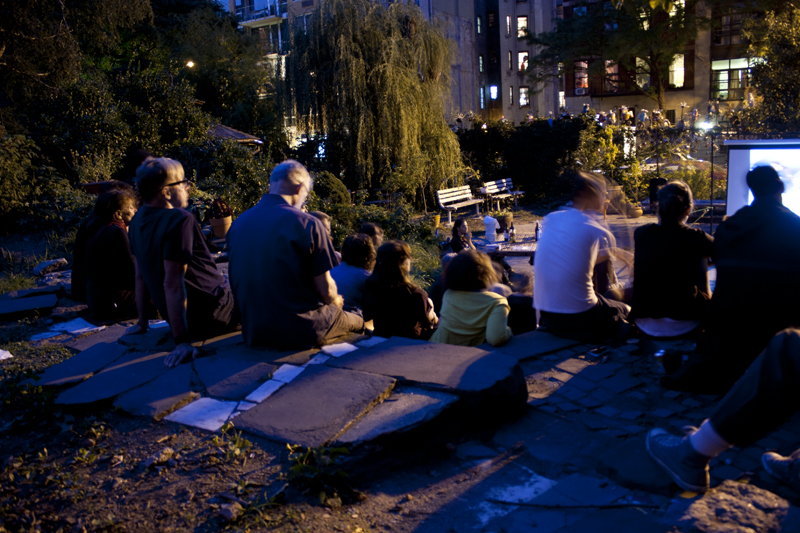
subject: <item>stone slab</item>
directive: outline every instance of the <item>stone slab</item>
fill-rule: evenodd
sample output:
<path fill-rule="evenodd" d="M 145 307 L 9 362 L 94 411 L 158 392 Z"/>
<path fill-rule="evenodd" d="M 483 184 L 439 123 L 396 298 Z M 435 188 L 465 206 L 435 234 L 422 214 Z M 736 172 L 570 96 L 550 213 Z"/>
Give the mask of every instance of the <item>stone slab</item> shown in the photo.
<path fill-rule="evenodd" d="M 341 357 L 341 356 L 356 350 L 359 348 L 351 343 L 342 342 L 337 344 L 332 344 L 321 347 L 321 351 L 331 356 L 336 357 Z"/>
<path fill-rule="evenodd" d="M 641 490 L 658 494 L 671 495 L 675 486 L 669 476 L 649 455 L 646 450 L 644 435 L 628 439 L 617 446 L 611 448 L 600 456 L 597 471 L 601 474 L 606 476 L 618 484 L 628 488 Z"/>
<path fill-rule="evenodd" d="M 405 432 L 434 418 L 447 408 L 458 400 L 457 396 L 441 392 L 429 391 L 413 388 L 406 388 L 401 391 L 396 390 L 382 403 L 378 405 L 344 432 L 336 441 L 343 443 L 357 445 L 374 440 L 379 437 Z"/>
<path fill-rule="evenodd" d="M 171 351 L 175 347 L 172 335 L 171 328 L 151 328 L 146 332 L 142 334 L 130 335 L 121 336 L 118 340 L 121 344 L 131 347 L 131 349 L 137 352 L 149 352 L 157 349 L 161 351 Z"/>
<path fill-rule="evenodd" d="M 192 363 L 200 381 L 204 385 L 209 396 L 235 400 L 242 400 L 257 388 L 274 373 L 277 367 L 273 365 L 266 363 L 234 358 L 223 355 L 199 358 Z"/>
<path fill-rule="evenodd" d="M 560 370 L 574 374 L 577 374 L 589 365 L 590 367 L 592 363 L 581 359 L 572 358 L 564 361 L 554 366 Z"/>
<path fill-rule="evenodd" d="M 116 343 L 118 339 L 124 335 L 126 327 L 119 325 L 109 326 L 102 330 L 82 335 L 67 343 L 66 346 L 81 351 L 87 350 L 97 344 Z"/>
<path fill-rule="evenodd" d="M 244 343 L 241 332 L 238 331 L 225 334 L 220 336 L 207 339 L 193 343 L 193 346 L 202 348 L 207 351 L 213 350 L 217 350 L 224 347 L 237 345 Z"/>
<path fill-rule="evenodd" d="M 66 294 L 62 286 L 47 286 L 45 287 L 39 287 L 28 289 L 22 289 L 8 292 L 0 295 L 0 301 L 4 301 L 41 296 L 52 294 L 56 295 L 58 299 Z"/>
<path fill-rule="evenodd" d="M 217 431 L 230 418 L 237 406 L 239 402 L 227 402 L 218 400 L 211 398 L 201 398 L 186 406 L 173 412 L 165 417 L 166 420 L 203 429 L 210 431 Z"/>
<path fill-rule="evenodd" d="M 646 510 L 639 508 L 622 508 L 618 509 L 603 509 L 587 515 L 570 525 L 556 531 L 555 533 L 617 533 L 624 532 L 647 533 L 670 533 L 674 531 L 672 526 L 661 524 L 652 510 Z"/>
<path fill-rule="evenodd" d="M 587 476 L 582 474 L 573 474 L 561 480 L 550 490 L 533 500 L 535 504 L 556 506 L 561 505 L 567 506 L 579 504 L 597 506 L 610 504 L 628 494 L 629 490 L 601 478 Z"/>
<path fill-rule="evenodd" d="M 621 365 L 614 363 L 607 363 L 603 364 L 597 364 L 584 368 L 579 374 L 582 378 L 599 382 L 614 374 L 619 369 Z"/>
<path fill-rule="evenodd" d="M 313 447 L 320 446 L 335 439 L 341 432 L 389 395 L 396 381 L 389 377 L 320 365 L 308 366 L 289 386 L 284 386 L 257 406 L 239 415 L 236 420 L 236 426 L 240 429 L 278 441 Z"/>
<path fill-rule="evenodd" d="M 520 335 L 516 335 L 504 345 L 500 347 L 493 347 L 487 343 L 477 347 L 489 351 L 496 351 L 513 357 L 520 361 L 536 357 L 577 345 L 577 341 L 554 336 L 543 331 L 534 330 Z"/>
<path fill-rule="evenodd" d="M 632 376 L 626 373 L 620 373 L 615 376 L 601 381 L 599 385 L 616 393 L 621 393 L 637 386 L 643 382 L 639 379 Z"/>
<path fill-rule="evenodd" d="M 58 386 L 83 381 L 104 368 L 121 358 L 128 348 L 114 343 L 99 343 L 73 356 L 63 362 L 48 368 L 40 377 L 36 384 L 42 386 Z"/>
<path fill-rule="evenodd" d="M 249 402 L 259 403 L 265 400 L 286 384 L 276 380 L 268 380 L 247 396 L 246 399 Z"/>
<path fill-rule="evenodd" d="M 448 345 L 395 337 L 371 350 L 358 350 L 335 360 L 328 362 L 330 366 L 389 376 L 405 382 L 425 383 L 465 392 L 472 392 L 485 390 L 509 376 L 517 363 L 515 359 L 502 354 L 489 352 L 477 348 Z"/>
<path fill-rule="evenodd" d="M 134 352 L 124 356 L 110 367 L 95 375 L 76 386 L 62 393 L 55 401 L 59 404 L 86 404 L 112 398 L 122 393 L 144 384 L 156 378 L 170 370 L 163 362 L 168 353 L 164 352 L 152 354 L 145 354 Z"/>
<path fill-rule="evenodd" d="M 199 398 L 200 394 L 192 390 L 192 383 L 193 371 L 190 365 L 180 365 L 150 382 L 122 394 L 115 400 L 115 406 L 119 407 L 131 414 L 153 417 L 157 421 L 176 410 Z"/>
<path fill-rule="evenodd" d="M 0 318 L 5 320 L 23 317 L 32 315 L 38 312 L 42 315 L 48 314 L 57 306 L 58 298 L 54 293 L 40 296 L 2 301 L 0 301 Z"/>
<path fill-rule="evenodd" d="M 233 356 L 239 358 L 279 365 L 288 363 L 297 366 L 301 366 L 309 362 L 313 357 L 319 353 L 318 349 L 281 351 L 262 348 L 251 348 L 243 344 L 222 346 L 217 352 L 218 355 Z"/>

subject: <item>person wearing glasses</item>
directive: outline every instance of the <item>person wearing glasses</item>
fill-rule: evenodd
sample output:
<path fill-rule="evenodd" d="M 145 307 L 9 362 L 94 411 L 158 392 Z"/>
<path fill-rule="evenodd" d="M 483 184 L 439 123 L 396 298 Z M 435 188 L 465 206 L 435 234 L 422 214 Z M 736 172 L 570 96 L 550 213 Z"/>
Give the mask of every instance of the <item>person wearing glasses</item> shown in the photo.
<path fill-rule="evenodd" d="M 258 204 L 240 215 L 228 232 L 229 275 L 237 307 L 241 316 L 243 338 L 249 346 L 288 349 L 321 346 L 344 334 L 363 331 L 364 322 L 361 316 L 343 310 L 344 301 L 329 271 L 339 264 L 332 242 L 322 221 L 301 209 L 313 186 L 313 181 L 303 164 L 288 159 L 274 168 L 270 176 L 269 192 L 263 195 Z"/>
<path fill-rule="evenodd" d="M 148 328 L 148 302 L 151 297 L 160 313 L 170 324 L 176 347 L 165 360 L 166 365 L 172 367 L 195 358 L 199 353 L 191 344 L 192 338 L 206 338 L 229 330 L 233 323 L 234 301 L 230 289 L 217 268 L 194 216 L 187 209 L 190 184 L 180 163 L 169 158 L 156 158 L 145 162 L 137 171 L 137 185 L 144 204 L 132 219 L 129 228 L 129 239 L 136 266 L 135 288 L 139 322 L 127 330 L 127 334 L 144 333 Z"/>

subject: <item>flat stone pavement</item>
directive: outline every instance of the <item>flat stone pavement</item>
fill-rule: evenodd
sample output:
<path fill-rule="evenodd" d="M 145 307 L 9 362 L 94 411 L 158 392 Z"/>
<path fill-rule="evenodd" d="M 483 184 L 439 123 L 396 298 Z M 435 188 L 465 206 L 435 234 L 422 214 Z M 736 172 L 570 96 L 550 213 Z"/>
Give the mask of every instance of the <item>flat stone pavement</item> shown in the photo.
<path fill-rule="evenodd" d="M 439 476 L 480 476 L 481 482 L 465 488 L 458 498 L 440 502 L 440 510 L 423 521 L 415 531 L 555 532 L 584 531 L 701 531 L 705 532 L 800 531 L 795 504 L 800 495 L 774 481 L 759 464 L 762 452 L 772 449 L 788 455 L 800 442 L 800 425 L 797 417 L 749 448 L 729 450 L 711 462 L 712 491 L 703 496 L 681 492 L 645 453 L 644 437 L 649 428 L 662 427 L 677 435 L 685 425 L 699 425 L 720 398 L 663 390 L 651 355 L 655 347 L 634 340 L 593 357 L 588 346 L 537 331 L 520 335 L 498 350 L 488 346 L 464 349 L 409 340 L 356 337 L 322 350 L 279 352 L 247 349 L 238 333 L 198 343 L 208 356 L 169 371 L 162 362 L 172 345 L 167 331 L 154 330 L 143 336 L 114 339 L 102 332 L 81 339 L 82 353 L 44 372 L 44 382 L 61 388 L 56 402 L 91 410 L 96 402 L 111 402 L 131 413 L 216 431 L 229 419 L 240 429 L 275 440 L 314 446 L 329 442 L 355 447 L 380 440 L 381 448 L 401 433 L 416 430 L 422 447 L 442 415 L 502 397 L 499 409 L 521 409 L 521 415 L 495 429 L 482 441 L 461 442 Z M 459 435 L 446 435 L 450 442 L 460 442 Z M 690 351 L 691 344 L 675 345 Z"/>

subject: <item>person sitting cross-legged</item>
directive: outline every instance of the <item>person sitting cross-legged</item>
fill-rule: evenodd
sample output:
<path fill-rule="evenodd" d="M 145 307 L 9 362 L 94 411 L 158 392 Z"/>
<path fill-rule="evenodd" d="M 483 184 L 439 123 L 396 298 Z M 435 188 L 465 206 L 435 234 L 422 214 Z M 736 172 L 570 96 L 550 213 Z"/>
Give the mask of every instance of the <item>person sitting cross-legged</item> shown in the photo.
<path fill-rule="evenodd" d="M 487 342 L 493 346 L 499 346 L 506 343 L 512 336 L 512 331 L 507 325 L 510 307 L 505 297 L 489 289 L 497 282 L 497 276 L 491 261 L 487 255 L 475 250 L 464 250 L 451 260 L 444 273 L 445 291 L 439 325 L 430 340 L 434 342 L 466 346 L 475 346 Z"/>
<path fill-rule="evenodd" d="M 344 301 L 330 272 L 338 264 L 332 242 L 322 221 L 301 209 L 314 184 L 305 167 L 296 161 L 288 160 L 276 166 L 271 173 L 269 192 L 263 195 L 258 204 L 241 214 L 230 228 L 228 237 L 230 281 L 241 318 L 244 341 L 251 347 L 268 347 L 284 349 L 305 349 L 326 344 L 348 333 L 364 331 L 364 322 L 361 316 L 343 310 Z"/>
<path fill-rule="evenodd" d="M 410 278 L 412 256 L 410 246 L 402 241 L 389 241 L 378 248 L 375 269 L 366 282 L 365 315 L 373 317 L 375 335 L 386 337 L 396 336 L 428 340 L 438 320 L 433 309 L 433 305 L 426 292 L 413 283 Z"/>
<path fill-rule="evenodd" d="M 133 218 L 130 225 L 129 238 L 136 265 L 136 301 L 139 319 L 138 324 L 128 329 L 127 334 L 143 333 L 149 328 L 148 305 L 151 296 L 160 313 L 170 325 L 176 346 L 164 361 L 166 365 L 172 367 L 197 357 L 199 353 L 191 344 L 192 338 L 204 338 L 225 332 L 235 325 L 233 296 L 224 278 L 217 268 L 194 216 L 186 210 L 191 183 L 185 177 L 182 165 L 177 161 L 166 158 L 155 158 L 144 163 L 137 171 L 137 185 L 144 204 Z"/>
<path fill-rule="evenodd" d="M 362 234 L 355 234 L 347 237 L 343 243 L 342 252 L 342 262 L 331 270 L 331 275 L 336 283 L 339 293 L 344 299 L 344 310 L 363 315 L 363 305 L 366 286 L 366 281 L 370 275 L 375 264 L 376 252 L 369 236 Z M 372 317 L 364 317 L 365 321 L 369 321 Z"/>
<path fill-rule="evenodd" d="M 683 181 L 674 181 L 658 190 L 658 224 L 650 224 L 637 228 L 634 234 L 635 248 L 632 317 L 639 329 L 646 334 L 655 337 L 677 337 L 697 330 L 708 308 L 711 298 L 708 279 L 708 258 L 713 256 L 713 238 L 701 229 L 689 228 L 685 223 L 693 207 L 692 191 Z"/>
<path fill-rule="evenodd" d="M 540 312 L 540 326 L 554 334 L 580 338 L 589 341 L 600 342 L 624 336 L 630 328 L 626 320 L 630 308 L 624 303 L 608 299 L 597 292 L 592 280 L 597 264 L 611 259 L 616 253 L 615 239 L 609 230 L 601 226 L 598 219 L 606 197 L 606 187 L 603 177 L 579 171 L 573 178 L 573 205 L 548 215 L 543 219 L 547 230 L 541 233 L 534 262 L 534 304 Z"/>
<path fill-rule="evenodd" d="M 94 211 L 103 224 L 88 240 L 86 252 L 86 300 L 93 318 L 101 320 L 110 320 L 137 316 L 137 309 L 135 299 L 135 268 L 128 237 L 128 227 L 137 210 L 137 198 L 131 189 L 118 189 L 101 194 L 97 199 Z"/>
<path fill-rule="evenodd" d="M 709 487 L 709 461 L 732 446 L 746 446 L 762 438 L 785 422 L 800 409 L 800 396 L 796 393 L 800 385 L 800 329 L 787 329 L 777 334 L 714 409 L 709 419 L 705 420 L 698 429 L 691 428 L 688 435 L 674 436 L 662 429 L 652 429 L 646 437 L 646 446 L 650 455 L 672 478 L 682 489 L 704 493 Z M 762 464 L 770 474 L 800 490 L 800 452 L 796 451 L 787 458 L 769 451 L 762 456 Z"/>

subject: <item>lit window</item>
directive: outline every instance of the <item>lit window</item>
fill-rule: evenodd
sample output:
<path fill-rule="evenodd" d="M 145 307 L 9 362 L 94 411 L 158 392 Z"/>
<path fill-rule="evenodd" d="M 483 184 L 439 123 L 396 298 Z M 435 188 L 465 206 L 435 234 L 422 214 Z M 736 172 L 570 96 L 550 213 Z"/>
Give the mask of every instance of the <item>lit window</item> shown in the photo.
<path fill-rule="evenodd" d="M 479 55 L 479 72 L 482 73 L 484 72 L 484 57 L 483 55 Z"/>
<path fill-rule="evenodd" d="M 588 62 L 575 62 L 574 67 L 575 93 L 577 95 L 585 95 L 588 91 Z"/>
<path fill-rule="evenodd" d="M 529 94 L 529 87 L 521 86 L 519 89 L 519 103 L 520 107 L 525 107 L 530 105 Z"/>
<path fill-rule="evenodd" d="M 494 85 L 493 85 L 489 87 L 490 99 L 492 100 L 496 100 L 498 96 L 498 86 Z"/>
<path fill-rule="evenodd" d="M 508 70 L 513 70 L 512 56 L 512 52 L 510 50 L 508 53 Z"/>
<path fill-rule="evenodd" d="M 506 36 L 510 36 L 512 28 L 511 25 L 511 16 L 509 15 L 507 15 L 506 20 Z"/>
<path fill-rule="evenodd" d="M 513 86 L 509 86 L 509 105 L 513 105 L 514 97 L 514 95 Z"/>
<path fill-rule="evenodd" d="M 685 55 L 679 54 L 681 55 L 676 55 L 675 59 L 671 65 L 669 71 L 669 86 L 676 88 L 681 88 L 684 86 L 685 76 L 685 67 L 684 63 L 685 59 Z"/>
<path fill-rule="evenodd" d="M 479 101 L 480 109 L 485 109 L 485 89 L 484 87 L 480 87 L 479 92 Z"/>
<path fill-rule="evenodd" d="M 479 15 L 476 19 L 476 32 L 477 34 L 481 34 L 482 32 L 482 20 L 480 16 Z"/>
<path fill-rule="evenodd" d="M 490 28 L 495 26 L 496 22 L 496 13 L 494 12 L 488 12 L 487 15 L 487 24 Z"/>
<path fill-rule="evenodd" d="M 522 72 L 523 71 L 527 70 L 528 66 L 528 51 L 522 51 L 518 53 L 518 70 Z"/>
<path fill-rule="evenodd" d="M 745 98 L 746 89 L 749 85 L 749 68 L 761 60 L 757 59 L 748 61 L 745 57 L 736 59 L 712 61 L 711 99 L 724 100 L 741 100 Z"/>
<path fill-rule="evenodd" d="M 619 69 L 618 64 L 610 60 L 606 60 L 605 63 L 604 91 L 607 93 L 614 93 L 619 91 Z"/>
<path fill-rule="evenodd" d="M 517 38 L 525 38 L 528 26 L 528 16 L 517 16 Z"/>

